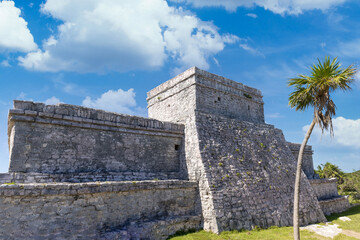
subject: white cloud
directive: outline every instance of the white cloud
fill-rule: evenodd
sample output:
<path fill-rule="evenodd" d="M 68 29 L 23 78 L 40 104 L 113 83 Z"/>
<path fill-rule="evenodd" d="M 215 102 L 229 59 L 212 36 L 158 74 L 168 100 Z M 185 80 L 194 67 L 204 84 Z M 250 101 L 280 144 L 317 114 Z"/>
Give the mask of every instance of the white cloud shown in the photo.
<path fill-rule="evenodd" d="M 295 14 L 295 15 L 303 13 L 304 11 L 317 9 L 320 10 L 325 11 L 335 6 L 343 4 L 347 0 L 221 0 L 223 1 L 215 0 L 182 0 L 191 4 L 196 7 L 205 7 L 209 6 L 214 7 L 224 7 L 227 11 L 234 12 L 239 7 L 244 7 L 249 8 L 257 6 L 262 7 L 265 9 L 281 15 L 288 14 Z"/>
<path fill-rule="evenodd" d="M 323 135 L 321 131 L 316 125 L 313 131 L 312 136 L 313 140 L 322 145 L 330 147 L 338 147 L 342 146 L 349 147 L 357 149 L 360 149 L 360 119 L 353 120 L 351 119 L 347 119 L 343 117 L 338 117 L 333 119 L 334 135 L 332 139 L 329 134 L 325 131 Z M 303 127 L 303 132 L 307 132 L 309 125 Z"/>
<path fill-rule="evenodd" d="M 360 71 L 358 71 L 355 75 L 355 83 L 359 88 L 360 86 Z"/>
<path fill-rule="evenodd" d="M 259 16 L 253 13 L 249 13 L 247 14 L 245 15 L 247 16 L 255 19 Z"/>
<path fill-rule="evenodd" d="M 350 57 L 355 58 L 357 59 L 360 53 L 360 38 L 358 38 L 351 41 L 345 42 L 340 43 L 338 47 L 335 51 L 338 55 Z"/>
<path fill-rule="evenodd" d="M 20 9 L 15 7 L 15 3 L 12 1 L 0 1 L 0 52 L 5 51 L 14 51 L 27 52 L 32 51 L 37 49 L 37 45 L 35 43 L 32 35 L 27 27 L 27 22 L 20 16 L 21 12 Z"/>
<path fill-rule="evenodd" d="M 266 114 L 266 117 L 269 118 L 279 118 L 283 117 L 280 113 L 276 112 L 277 113 L 272 113 Z"/>
<path fill-rule="evenodd" d="M 100 109 L 115 112 L 127 114 L 139 114 L 139 111 L 141 112 L 140 115 L 143 115 L 142 109 L 136 107 L 135 93 L 133 88 L 126 91 L 120 89 L 116 90 L 110 90 L 102 94 L 99 98 L 93 99 L 88 96 L 83 100 L 82 105 L 87 107 Z"/>
<path fill-rule="evenodd" d="M 227 43 L 234 43 L 238 38 L 232 35 L 220 35 L 217 28 L 210 22 L 204 22 L 189 12 L 180 8 L 170 7 L 165 0 L 141 0 L 137 1 L 129 0 L 107 0 L 103 1 L 93 0 L 80 0 L 76 1 L 66 0 L 59 1 L 55 0 L 47 0 L 40 11 L 64 22 L 58 28 L 58 33 L 45 41 L 41 50 L 34 51 L 19 59 L 21 65 L 28 69 L 39 71 L 58 71 L 95 72 L 117 71 L 122 72 L 141 69 L 155 69 L 161 67 L 168 58 L 174 59 L 179 68 L 183 69 L 194 65 L 208 70 L 209 66 L 208 60 L 217 53 L 223 50 Z"/>
<path fill-rule="evenodd" d="M 61 103 L 60 99 L 59 99 L 54 96 L 50 98 L 45 100 L 44 103 L 47 105 L 54 105 L 60 103 Z"/>
<path fill-rule="evenodd" d="M 240 43 L 239 46 L 246 51 L 247 51 L 253 55 L 255 55 L 265 57 L 265 55 L 258 50 L 250 46 L 246 43 Z"/>
<path fill-rule="evenodd" d="M 0 64 L 1 66 L 6 67 L 10 67 L 11 66 L 8 61 L 9 60 L 3 60 Z"/>

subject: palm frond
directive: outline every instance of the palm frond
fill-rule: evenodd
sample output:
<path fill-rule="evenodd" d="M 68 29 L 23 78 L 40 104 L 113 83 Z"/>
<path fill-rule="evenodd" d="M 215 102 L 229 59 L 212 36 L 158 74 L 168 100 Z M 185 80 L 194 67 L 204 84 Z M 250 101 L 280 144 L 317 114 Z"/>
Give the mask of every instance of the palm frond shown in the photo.
<path fill-rule="evenodd" d="M 326 56 L 323 62 L 319 59 L 317 59 L 317 63 L 310 67 L 310 74 L 309 76 L 301 74 L 298 77 L 289 79 L 288 86 L 294 87 L 294 91 L 289 96 L 289 104 L 291 108 L 295 108 L 297 110 L 303 111 L 309 107 L 314 107 L 314 119 L 316 124 L 320 127 L 322 131 L 330 129 L 330 133 L 333 135 L 332 117 L 336 114 L 336 107 L 330 96 L 331 92 L 338 89 L 344 90 L 350 90 L 355 76 L 358 70 L 354 65 L 351 65 L 346 68 L 342 68 L 336 57 L 332 60 Z"/>

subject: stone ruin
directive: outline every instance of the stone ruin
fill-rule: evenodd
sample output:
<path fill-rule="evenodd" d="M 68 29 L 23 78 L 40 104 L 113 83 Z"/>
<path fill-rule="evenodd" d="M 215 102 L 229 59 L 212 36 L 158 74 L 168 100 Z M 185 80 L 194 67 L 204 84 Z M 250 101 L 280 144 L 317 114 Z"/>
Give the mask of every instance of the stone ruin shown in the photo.
<path fill-rule="evenodd" d="M 281 130 L 265 123 L 261 91 L 194 67 L 148 92 L 148 106 L 149 118 L 125 115 L 65 104 L 47 105 L 25 101 L 14 101 L 14 108 L 9 111 L 8 131 L 10 156 L 9 173 L 0 174 L 0 207 L 2 215 L 0 219 L 0 239 L 164 239 L 180 230 L 203 229 L 217 233 L 228 230 L 251 229 L 255 227 L 292 226 L 293 189 L 299 144 L 287 143 Z M 324 214 L 342 211 L 349 207 L 348 199 L 337 195 L 336 179 L 316 179 L 313 169 L 311 146 L 307 146 L 305 155 L 301 180 L 300 212 L 301 225 L 326 221 Z"/>

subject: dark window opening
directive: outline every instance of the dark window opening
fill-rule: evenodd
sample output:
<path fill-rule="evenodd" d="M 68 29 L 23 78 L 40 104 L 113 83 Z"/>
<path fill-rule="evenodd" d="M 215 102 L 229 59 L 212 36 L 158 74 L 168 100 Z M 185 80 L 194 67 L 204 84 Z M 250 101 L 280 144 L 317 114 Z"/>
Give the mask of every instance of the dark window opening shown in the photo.
<path fill-rule="evenodd" d="M 250 105 L 248 105 L 248 109 L 250 112 Z"/>
<path fill-rule="evenodd" d="M 218 97 L 218 101 L 221 101 L 221 99 L 222 98 Z"/>
<path fill-rule="evenodd" d="M 175 144 L 177 145 L 175 145 L 175 149 L 177 152 L 180 148 L 180 145 Z"/>

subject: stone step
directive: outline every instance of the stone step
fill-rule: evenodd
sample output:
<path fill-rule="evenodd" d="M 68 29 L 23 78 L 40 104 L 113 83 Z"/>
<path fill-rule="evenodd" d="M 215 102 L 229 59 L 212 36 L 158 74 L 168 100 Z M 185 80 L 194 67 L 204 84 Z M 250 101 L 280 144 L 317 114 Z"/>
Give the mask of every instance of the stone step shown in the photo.
<path fill-rule="evenodd" d="M 337 196 L 339 197 L 329 198 L 331 199 L 319 200 L 319 202 L 320 206 L 325 215 L 330 215 L 333 213 L 339 213 L 345 211 L 351 207 L 349 202 L 348 200 L 348 196 Z"/>

